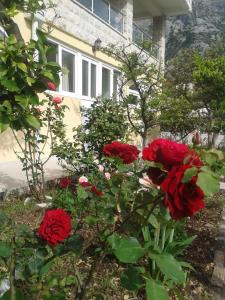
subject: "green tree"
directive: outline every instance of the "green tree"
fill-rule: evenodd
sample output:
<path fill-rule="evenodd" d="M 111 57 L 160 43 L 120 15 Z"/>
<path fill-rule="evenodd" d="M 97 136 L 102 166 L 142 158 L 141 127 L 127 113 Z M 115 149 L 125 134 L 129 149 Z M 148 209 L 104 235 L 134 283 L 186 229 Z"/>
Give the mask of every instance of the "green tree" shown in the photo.
<path fill-rule="evenodd" d="M 161 92 L 161 88 L 163 80 L 163 75 L 160 64 L 159 66 L 152 60 L 152 56 L 155 50 L 151 42 L 144 42 L 134 51 L 131 45 L 120 47 L 113 45 L 107 48 L 103 49 L 106 53 L 120 62 L 119 68 L 121 72 L 119 93 L 121 98 L 121 103 L 125 108 L 130 125 L 135 134 L 141 136 L 143 146 L 147 144 L 150 130 L 158 126 L 158 116 L 160 111 L 158 105 Z M 127 91 L 129 87 L 136 91 L 136 96 L 134 96 Z"/>

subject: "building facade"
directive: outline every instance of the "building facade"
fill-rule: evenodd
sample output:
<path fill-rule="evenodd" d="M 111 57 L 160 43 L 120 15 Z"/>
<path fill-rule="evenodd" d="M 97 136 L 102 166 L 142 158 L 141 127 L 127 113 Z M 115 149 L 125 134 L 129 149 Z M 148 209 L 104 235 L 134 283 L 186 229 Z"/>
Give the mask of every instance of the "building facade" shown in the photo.
<path fill-rule="evenodd" d="M 192 1 L 187 0 L 73 0 L 55 0 L 56 8 L 47 10 L 44 15 L 37 14 L 32 21 L 29 15 L 19 14 L 15 19 L 20 28 L 25 41 L 36 38 L 36 29 L 51 23 L 52 28 L 49 38 L 49 43 L 57 50 L 50 59 L 59 63 L 66 71 L 61 76 L 61 81 L 57 92 L 53 93 L 65 98 L 64 103 L 70 108 L 66 113 L 65 122 L 67 126 L 68 136 L 72 136 L 72 128 L 81 123 L 80 108 L 81 105 L 89 106 L 97 96 L 103 96 L 110 97 L 117 91 L 118 67 L 118 62 L 109 57 L 100 51 L 96 51 L 95 47 L 101 42 L 102 47 L 109 44 L 124 45 L 132 44 L 135 50 L 137 40 L 138 41 L 151 38 L 157 49 L 150 59 L 156 64 L 164 62 L 165 50 L 166 16 L 186 14 L 191 11 Z M 15 160 L 16 143 L 9 129 L 0 136 L 0 162 L 11 161 Z M 144 23 L 144 29 L 141 28 Z M 0 31 L 1 35 L 5 33 Z M 19 132 L 17 137 L 20 138 Z"/>

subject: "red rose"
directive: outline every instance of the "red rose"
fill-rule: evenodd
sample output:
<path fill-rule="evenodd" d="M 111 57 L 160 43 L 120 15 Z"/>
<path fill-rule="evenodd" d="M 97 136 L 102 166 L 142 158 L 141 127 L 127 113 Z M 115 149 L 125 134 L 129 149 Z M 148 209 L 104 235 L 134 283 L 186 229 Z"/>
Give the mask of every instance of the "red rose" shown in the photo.
<path fill-rule="evenodd" d="M 105 194 L 101 191 L 97 189 L 97 187 L 86 181 L 82 181 L 81 183 L 80 181 L 80 185 L 85 188 L 88 187 L 90 187 L 90 191 L 100 197 L 104 195 Z"/>
<path fill-rule="evenodd" d="M 70 217 L 64 210 L 60 209 L 57 209 L 53 210 L 47 210 L 45 214 L 41 224 L 38 230 L 39 236 L 46 241 L 49 245 L 54 246 L 64 241 L 64 240 L 70 236 L 72 226 L 71 225 L 71 221 Z"/>
<path fill-rule="evenodd" d="M 173 167 L 172 169 L 168 174 L 166 178 L 161 185 L 161 189 L 165 192 L 165 198 L 164 203 L 169 209 L 172 218 L 176 220 L 186 217 L 191 216 L 197 212 L 205 207 L 204 200 L 204 194 L 200 187 L 196 186 L 197 176 L 193 177 L 190 182 L 186 183 L 182 183 L 182 179 L 186 170 L 192 167 L 191 165 L 181 165 L 183 166 Z"/>
<path fill-rule="evenodd" d="M 185 160 L 185 164 L 192 165 L 190 166 L 200 167 L 204 165 L 204 164 L 201 160 L 197 154 L 194 150 L 190 150 L 190 151 Z"/>
<path fill-rule="evenodd" d="M 65 177 L 65 178 L 60 179 L 59 184 L 60 188 L 64 189 L 69 187 L 72 183 L 72 181 L 69 177 Z"/>
<path fill-rule="evenodd" d="M 189 153 L 190 151 L 187 145 L 181 144 L 165 139 L 156 139 L 145 148 L 144 147 L 142 156 L 144 160 L 153 161 L 159 163 L 161 163 L 165 168 L 165 169 L 169 170 L 174 166 L 181 165 L 183 162 L 185 158 Z"/>
<path fill-rule="evenodd" d="M 54 91 L 56 91 L 56 85 L 54 83 L 50 82 L 48 82 L 47 85 L 48 89 Z"/>
<path fill-rule="evenodd" d="M 123 144 L 117 141 L 116 141 L 109 144 L 105 145 L 103 149 L 103 153 L 108 156 L 113 157 L 117 157 L 121 158 L 124 164 L 129 164 L 135 161 L 138 157 L 139 152 L 137 148 L 135 146 L 128 144 Z"/>
<path fill-rule="evenodd" d="M 161 170 L 161 169 L 153 167 L 151 167 L 147 170 L 147 174 L 148 176 L 155 185 L 161 185 L 164 179 L 165 179 L 166 173 Z"/>
<path fill-rule="evenodd" d="M 53 103 L 58 104 L 62 103 L 63 99 L 62 101 L 62 98 L 58 97 L 53 97 L 52 100 Z"/>

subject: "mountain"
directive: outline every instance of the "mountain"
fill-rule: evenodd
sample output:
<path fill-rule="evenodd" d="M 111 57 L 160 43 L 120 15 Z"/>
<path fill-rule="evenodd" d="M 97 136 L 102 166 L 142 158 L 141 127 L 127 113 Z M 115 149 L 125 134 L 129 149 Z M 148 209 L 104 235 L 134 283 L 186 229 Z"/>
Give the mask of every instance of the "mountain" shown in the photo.
<path fill-rule="evenodd" d="M 170 59 L 176 55 L 181 49 L 186 48 L 194 48 L 203 51 L 214 43 L 221 37 L 225 38 L 225 0 L 193 0 L 193 12 L 187 15 L 180 16 L 176 17 L 172 17 L 168 18 L 167 25 L 167 43 L 166 60 Z"/>

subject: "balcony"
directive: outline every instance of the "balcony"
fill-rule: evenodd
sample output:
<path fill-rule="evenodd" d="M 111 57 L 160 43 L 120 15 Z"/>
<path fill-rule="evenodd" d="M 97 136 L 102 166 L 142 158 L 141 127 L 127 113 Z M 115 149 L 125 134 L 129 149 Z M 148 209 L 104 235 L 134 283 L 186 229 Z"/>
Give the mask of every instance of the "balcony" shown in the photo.
<path fill-rule="evenodd" d="M 146 41 L 152 41 L 152 38 L 150 34 L 149 34 L 143 29 L 135 23 L 133 21 L 133 42 L 137 45 L 139 45 Z M 152 44 L 152 49 L 151 53 L 154 58 L 159 59 L 159 46 L 157 45 Z"/>
<path fill-rule="evenodd" d="M 166 15 L 166 16 L 186 14 L 191 11 L 192 7 L 192 0 L 156 0 L 158 1 L 150 0 L 139 0 L 133 2 L 134 4 L 134 18 L 137 18 L 135 19 L 151 16 L 151 17 L 158 16 Z"/>
<path fill-rule="evenodd" d="M 121 13 L 119 9 L 112 5 L 112 3 L 104 0 L 76 0 L 76 1 L 92 13 L 121 33 L 123 33 L 124 29 L 124 17 L 122 13 Z"/>

